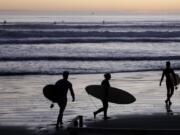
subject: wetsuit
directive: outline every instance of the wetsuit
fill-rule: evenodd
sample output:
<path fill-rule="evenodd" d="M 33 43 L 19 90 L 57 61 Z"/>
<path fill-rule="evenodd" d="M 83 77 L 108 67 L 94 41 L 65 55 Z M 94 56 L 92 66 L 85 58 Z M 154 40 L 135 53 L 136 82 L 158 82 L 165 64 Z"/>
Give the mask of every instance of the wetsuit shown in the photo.
<path fill-rule="evenodd" d="M 107 119 L 107 115 L 108 105 L 108 98 L 110 85 L 108 80 L 106 79 L 104 79 L 101 84 L 101 85 L 103 88 L 103 98 L 101 99 L 103 106 L 103 107 L 99 109 L 95 112 L 94 111 L 94 116 L 99 113 L 104 111 L 104 119 Z"/>
<path fill-rule="evenodd" d="M 174 80 L 176 83 L 176 79 L 175 75 L 174 70 L 170 68 L 165 68 L 167 69 L 163 70 L 162 79 L 160 80 L 163 80 L 164 76 L 166 76 L 166 80 L 167 94 L 167 98 L 166 103 L 169 102 L 170 102 L 171 105 L 170 99 L 172 96 L 174 92 Z"/>
<path fill-rule="evenodd" d="M 66 107 L 67 103 L 67 93 L 69 88 L 70 91 L 72 96 L 74 97 L 74 93 L 72 88 L 72 84 L 67 80 L 66 79 L 62 79 L 58 81 L 57 81 L 55 85 L 56 87 L 56 92 L 57 98 L 58 96 L 57 102 L 60 108 L 58 117 L 57 122 L 58 124 L 59 122 L 62 123 L 63 113 Z"/>

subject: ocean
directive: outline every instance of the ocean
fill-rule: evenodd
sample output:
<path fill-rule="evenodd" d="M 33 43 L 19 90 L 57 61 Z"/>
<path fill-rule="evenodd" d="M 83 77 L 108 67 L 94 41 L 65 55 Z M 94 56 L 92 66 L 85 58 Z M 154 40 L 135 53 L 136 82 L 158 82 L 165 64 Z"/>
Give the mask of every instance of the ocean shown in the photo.
<path fill-rule="evenodd" d="M 94 73 L 115 72 L 124 72 L 155 71 L 164 69 L 165 61 L 169 60 L 172 61 L 173 67 L 176 69 L 180 69 L 180 54 L 179 56 L 180 49 L 179 45 L 180 39 L 180 15 L 99 15 L 22 15 L 5 15 L 1 14 L 0 19 L 0 75 L 33 75 L 44 74 L 48 75 L 61 73 L 65 70 L 67 70 L 74 74 Z"/>
<path fill-rule="evenodd" d="M 46 131 L 49 126 L 54 128 L 56 121 L 59 109 L 57 105 L 52 109 L 48 108 L 51 102 L 44 97 L 42 91 L 43 87 L 48 84 L 53 84 L 61 78 L 60 74 L 67 69 L 71 73 L 69 79 L 72 83 L 76 97 L 76 101 L 72 103 L 70 95 L 68 93 L 68 102 L 67 107 L 64 113 L 64 124 L 69 124 L 74 117 L 78 115 L 83 115 L 85 121 L 93 121 L 93 112 L 102 107 L 102 103 L 98 100 L 90 96 L 86 93 L 84 88 L 88 85 L 97 84 L 101 84 L 104 72 L 109 72 L 113 73 L 110 82 L 111 86 L 122 89 L 134 95 L 137 101 L 132 104 L 122 105 L 109 103 L 108 116 L 115 120 L 118 116 L 125 117 L 128 115 L 149 115 L 158 114 L 166 115 L 166 110 L 164 101 L 166 98 L 166 87 L 164 81 L 161 88 L 159 82 L 163 69 L 167 60 L 171 60 L 172 66 L 178 74 L 179 73 L 180 65 L 180 15 L 98 15 L 55 15 L 6 15 L 0 14 L 0 125 L 22 125 L 37 128 L 38 132 L 42 130 Z M 172 99 L 173 104 L 171 109 L 174 115 L 179 115 L 180 109 L 180 98 L 177 89 Z M 102 120 L 103 114 L 97 115 L 97 121 Z"/>

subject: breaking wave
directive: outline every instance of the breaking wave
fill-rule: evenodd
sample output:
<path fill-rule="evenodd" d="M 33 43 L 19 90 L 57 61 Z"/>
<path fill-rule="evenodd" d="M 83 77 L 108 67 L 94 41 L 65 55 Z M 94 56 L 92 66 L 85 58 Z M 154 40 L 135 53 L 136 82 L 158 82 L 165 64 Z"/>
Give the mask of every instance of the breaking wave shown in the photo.
<path fill-rule="evenodd" d="M 77 43 L 87 43 L 110 42 L 180 42 L 180 24 L 176 22 L 177 23 L 154 24 L 143 24 L 145 25 L 139 24 L 115 24 L 111 23 L 107 24 L 80 24 L 82 23 L 76 24 L 71 23 L 63 24 L 18 24 L 4 25 L 0 25 L 0 44 L 16 44 L 25 43 L 29 44 L 36 43 L 72 43 L 76 42 Z"/>

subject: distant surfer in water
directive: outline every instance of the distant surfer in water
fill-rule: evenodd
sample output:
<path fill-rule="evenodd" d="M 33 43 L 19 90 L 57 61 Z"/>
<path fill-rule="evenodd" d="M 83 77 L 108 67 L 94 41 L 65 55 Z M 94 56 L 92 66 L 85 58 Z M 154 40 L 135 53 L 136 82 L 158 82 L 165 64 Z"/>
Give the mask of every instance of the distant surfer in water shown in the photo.
<path fill-rule="evenodd" d="M 56 82 L 55 87 L 56 85 L 56 90 L 58 98 L 58 101 L 57 102 L 59 106 L 60 110 L 59 109 L 59 114 L 57 120 L 56 127 L 58 127 L 60 123 L 61 126 L 63 123 L 62 118 L 63 120 L 63 113 L 66 107 L 67 103 L 67 93 L 69 89 L 72 97 L 72 101 L 74 102 L 75 101 L 75 97 L 73 89 L 71 82 L 68 81 L 69 72 L 68 71 L 64 71 L 63 74 L 63 79 L 60 80 Z"/>
<path fill-rule="evenodd" d="M 103 87 L 104 91 L 104 96 L 103 94 L 104 98 L 100 101 L 102 101 L 103 107 L 99 109 L 92 114 L 94 114 L 94 118 L 96 118 L 96 115 L 101 112 L 104 112 L 104 118 L 105 120 L 109 118 L 107 117 L 108 103 L 108 99 L 109 91 L 108 93 L 110 86 L 109 80 L 111 79 L 111 74 L 109 73 L 105 73 L 104 76 L 105 79 L 102 81 L 101 86 Z"/>
<path fill-rule="evenodd" d="M 160 82 L 160 87 L 163 80 L 164 76 L 166 76 L 166 80 L 167 94 L 167 99 L 165 101 L 166 105 L 170 105 L 172 104 L 171 100 L 170 100 L 174 92 L 174 84 L 178 84 L 176 83 L 177 81 L 175 75 L 175 73 L 173 69 L 172 70 L 171 65 L 169 61 L 167 62 L 166 63 L 166 69 L 163 70 L 162 76 Z"/>

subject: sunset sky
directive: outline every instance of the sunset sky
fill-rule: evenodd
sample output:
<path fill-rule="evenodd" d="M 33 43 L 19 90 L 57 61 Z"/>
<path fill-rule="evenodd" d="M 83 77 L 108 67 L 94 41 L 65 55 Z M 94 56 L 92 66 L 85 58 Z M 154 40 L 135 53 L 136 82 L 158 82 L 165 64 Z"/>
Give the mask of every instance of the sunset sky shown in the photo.
<path fill-rule="evenodd" d="M 59 11 L 91 11 L 95 12 L 102 11 L 133 11 L 152 12 L 180 12 L 180 0 L 0 0 L 0 10 L 33 10 L 38 11 L 36 10 L 50 11 L 48 10 L 54 11 L 52 10 Z"/>

